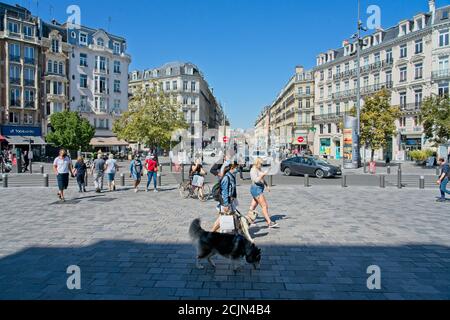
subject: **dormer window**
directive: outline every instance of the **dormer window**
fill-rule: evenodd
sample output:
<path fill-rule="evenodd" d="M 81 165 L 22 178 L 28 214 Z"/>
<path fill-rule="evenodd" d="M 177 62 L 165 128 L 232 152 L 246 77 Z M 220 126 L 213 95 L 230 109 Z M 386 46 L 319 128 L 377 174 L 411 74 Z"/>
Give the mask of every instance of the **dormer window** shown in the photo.
<path fill-rule="evenodd" d="M 57 53 L 60 51 L 59 48 L 59 40 L 55 39 L 52 39 L 52 52 Z"/>
<path fill-rule="evenodd" d="M 403 36 L 409 33 L 410 29 L 409 31 L 409 22 L 407 22 L 409 21 L 405 22 L 400 25 L 400 29 L 399 36 Z"/>
<path fill-rule="evenodd" d="M 415 24 L 415 30 L 422 30 L 424 27 L 424 21 L 423 17 L 416 19 Z"/>
<path fill-rule="evenodd" d="M 114 54 L 120 54 L 121 52 L 121 44 L 117 42 L 115 42 L 113 46 Z"/>
<path fill-rule="evenodd" d="M 97 41 L 97 45 L 103 47 L 104 47 L 104 40 L 102 38 L 98 38 Z"/>
<path fill-rule="evenodd" d="M 444 10 L 443 12 L 442 10 L 442 20 L 445 20 L 449 18 L 449 12 L 448 10 Z"/>
<path fill-rule="evenodd" d="M 166 70 L 166 74 L 167 76 L 171 76 L 172 74 L 172 68 L 167 68 Z"/>

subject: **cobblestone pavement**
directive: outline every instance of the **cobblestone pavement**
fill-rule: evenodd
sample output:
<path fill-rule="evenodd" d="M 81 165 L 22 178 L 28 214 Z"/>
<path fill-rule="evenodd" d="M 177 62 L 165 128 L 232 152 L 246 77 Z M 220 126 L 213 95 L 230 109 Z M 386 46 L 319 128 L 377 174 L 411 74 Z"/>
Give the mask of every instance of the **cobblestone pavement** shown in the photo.
<path fill-rule="evenodd" d="M 169 188 L 157 194 L 125 190 L 114 193 L 80 195 L 71 188 L 67 198 L 72 200 L 64 204 L 56 203 L 56 190 L 40 188 L 0 189 L 0 299 L 289 299 L 450 299 L 450 203 L 435 203 L 436 192 L 430 190 L 378 189 L 357 187 L 345 189 L 327 186 L 307 189 L 295 186 L 278 186 L 268 196 L 272 212 L 281 229 L 267 230 L 262 219 L 251 229 L 263 251 L 263 261 L 259 271 L 247 266 L 235 276 L 228 261 L 217 257 L 217 270 L 196 270 L 194 261 L 195 251 L 189 241 L 187 230 L 192 219 L 201 217 L 205 228 L 210 228 L 215 219 L 215 204 L 180 199 L 176 190 Z M 67 277 L 66 270 L 71 264 L 81 267 L 81 290 L 69 291 L 66 285 Z M 374 264 L 381 268 L 381 290 L 370 291 L 367 287 L 367 268 Z M 246 209 L 250 199 L 248 186 L 240 188 L 241 209 Z"/>

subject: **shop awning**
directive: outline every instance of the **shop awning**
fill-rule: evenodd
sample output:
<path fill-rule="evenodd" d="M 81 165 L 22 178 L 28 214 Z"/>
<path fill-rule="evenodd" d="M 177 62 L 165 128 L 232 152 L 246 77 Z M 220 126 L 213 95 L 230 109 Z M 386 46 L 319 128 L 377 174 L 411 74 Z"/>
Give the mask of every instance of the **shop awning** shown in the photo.
<path fill-rule="evenodd" d="M 121 140 L 120 140 L 116 137 L 96 137 L 91 140 L 90 145 L 94 147 L 128 147 L 129 143 L 125 141 Z"/>
<path fill-rule="evenodd" d="M 5 136 L 6 140 L 7 141 L 9 145 L 29 145 L 31 139 L 31 145 L 46 145 L 46 143 L 43 139 L 42 137 L 28 136 Z"/>

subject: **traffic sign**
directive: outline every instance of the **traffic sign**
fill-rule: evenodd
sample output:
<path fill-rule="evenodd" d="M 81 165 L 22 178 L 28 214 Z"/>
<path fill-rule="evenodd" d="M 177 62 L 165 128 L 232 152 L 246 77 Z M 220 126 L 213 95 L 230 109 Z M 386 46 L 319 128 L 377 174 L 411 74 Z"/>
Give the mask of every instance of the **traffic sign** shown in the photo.
<path fill-rule="evenodd" d="M 231 140 L 228 139 L 230 138 L 225 136 L 223 139 L 224 144 L 225 143 L 227 143 Z"/>
<path fill-rule="evenodd" d="M 303 143 L 305 140 L 305 138 L 301 136 L 297 138 L 298 143 Z"/>

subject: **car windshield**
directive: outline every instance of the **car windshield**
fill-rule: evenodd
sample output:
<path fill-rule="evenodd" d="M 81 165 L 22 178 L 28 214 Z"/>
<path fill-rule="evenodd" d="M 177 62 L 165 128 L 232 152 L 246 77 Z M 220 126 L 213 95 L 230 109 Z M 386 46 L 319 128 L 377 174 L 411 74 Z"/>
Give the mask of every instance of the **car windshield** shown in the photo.
<path fill-rule="evenodd" d="M 317 165 L 329 165 L 331 164 L 327 162 L 327 161 L 319 159 L 316 159 L 315 161 Z"/>

